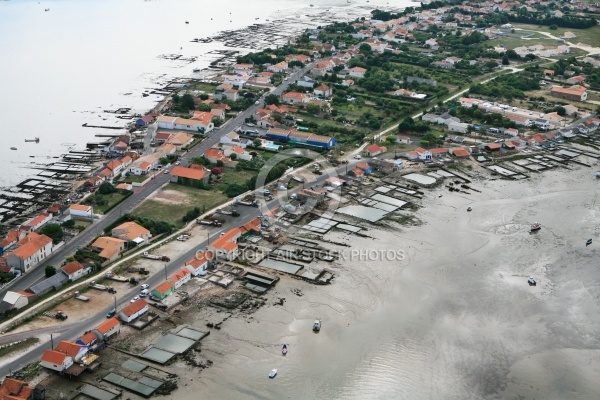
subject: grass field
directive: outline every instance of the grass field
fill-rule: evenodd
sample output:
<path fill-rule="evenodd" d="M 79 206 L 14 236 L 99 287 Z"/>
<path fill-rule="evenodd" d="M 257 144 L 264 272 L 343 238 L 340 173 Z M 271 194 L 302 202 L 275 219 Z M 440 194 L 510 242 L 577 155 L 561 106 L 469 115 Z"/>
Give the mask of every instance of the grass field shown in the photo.
<path fill-rule="evenodd" d="M 545 37 L 545 36 L 536 34 L 531 36 L 531 38 L 523 38 L 515 36 L 510 36 L 502 37 L 495 39 L 489 42 L 498 45 L 502 45 L 508 49 L 513 49 L 517 47 L 526 46 L 526 47 L 534 45 L 541 44 L 547 47 L 555 47 L 561 44 L 555 40 Z M 524 32 L 518 31 L 514 34 L 517 35 Z"/>
<path fill-rule="evenodd" d="M 125 197 L 124 195 L 118 192 L 116 192 L 109 195 L 99 195 L 106 200 L 106 204 L 101 206 L 97 205 L 93 205 L 95 213 L 104 214 L 107 210 L 111 209 L 114 205 L 122 201 Z M 86 199 L 86 204 L 92 204 L 91 200 L 94 196 L 89 197 L 91 198 Z"/>
<path fill-rule="evenodd" d="M 247 170 L 237 171 L 230 169 L 224 169 L 224 172 L 221 176 L 220 181 L 214 186 L 213 190 L 224 191 L 228 185 L 235 184 L 244 186 L 249 179 L 258 174 L 258 171 L 249 171 Z"/>
<path fill-rule="evenodd" d="M 39 338 L 28 338 L 14 345 L 1 348 L 0 349 L 0 358 L 4 357 L 10 354 L 18 351 L 23 350 L 39 342 Z"/>
<path fill-rule="evenodd" d="M 208 210 L 228 200 L 226 196 L 219 191 L 215 190 L 203 190 L 175 184 L 168 184 L 160 190 L 154 198 L 145 201 L 132 212 L 133 215 L 149 218 L 155 220 L 161 220 L 172 223 L 178 227 L 183 226 L 182 218 L 187 212 L 195 207 L 199 207 L 202 210 Z"/>

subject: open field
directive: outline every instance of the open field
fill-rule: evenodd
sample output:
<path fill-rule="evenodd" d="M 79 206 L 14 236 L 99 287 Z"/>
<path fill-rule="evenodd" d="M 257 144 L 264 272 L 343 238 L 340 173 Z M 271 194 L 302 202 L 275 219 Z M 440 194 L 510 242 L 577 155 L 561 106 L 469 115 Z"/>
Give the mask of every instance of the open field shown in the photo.
<path fill-rule="evenodd" d="M 568 41 L 572 43 L 578 43 L 580 42 L 592 46 L 598 46 L 600 43 L 600 27 L 596 27 L 585 29 L 559 28 L 555 30 L 551 30 L 546 26 L 541 26 L 526 24 L 520 24 L 513 24 L 515 28 L 519 28 L 525 30 L 537 33 L 538 32 L 546 32 L 558 37 L 562 37 L 565 31 L 571 32 L 577 36 L 576 38 L 566 39 Z M 552 42 L 556 45 L 561 44 L 555 41 L 554 41 Z"/>
<path fill-rule="evenodd" d="M 93 197 L 99 196 L 105 200 L 106 200 L 106 204 L 102 205 L 93 205 L 94 209 L 94 213 L 103 214 L 110 209 L 123 200 L 126 196 L 118 192 L 107 195 L 101 195 L 98 193 L 91 197 L 86 200 L 85 204 L 93 204 L 90 202 Z"/>
<path fill-rule="evenodd" d="M 212 190 L 203 190 L 175 184 L 168 184 L 153 196 L 149 198 L 133 211 L 133 215 L 149 218 L 155 220 L 161 220 L 172 223 L 179 227 L 183 225 L 181 218 L 190 210 L 196 207 L 203 209 L 210 209 L 219 204 L 227 201 L 227 197 L 220 192 Z"/>
<path fill-rule="evenodd" d="M 226 188 L 228 186 L 232 184 L 245 185 L 248 180 L 254 176 L 258 174 L 258 171 L 252 171 L 246 170 L 238 171 L 227 168 L 224 168 L 224 171 L 219 182 L 214 186 L 213 190 L 215 190 L 223 192 Z"/>

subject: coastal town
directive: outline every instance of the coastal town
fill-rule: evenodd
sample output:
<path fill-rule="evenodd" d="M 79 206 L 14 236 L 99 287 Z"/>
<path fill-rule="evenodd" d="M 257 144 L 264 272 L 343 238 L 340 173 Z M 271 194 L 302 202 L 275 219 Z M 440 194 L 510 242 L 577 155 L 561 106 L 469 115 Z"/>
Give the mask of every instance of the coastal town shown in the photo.
<path fill-rule="evenodd" d="M 349 285 L 353 257 L 379 257 L 383 253 L 360 252 L 354 243 L 377 239 L 376 232 L 413 232 L 427 224 L 427 209 L 444 200 L 455 214 L 477 215 L 477 202 L 492 202 L 495 191 L 490 186 L 520 185 L 570 173 L 596 180 L 600 148 L 596 132 L 600 127 L 600 49 L 595 4 L 579 2 L 463 2 L 451 4 L 436 1 L 398 11 L 373 10 L 370 17 L 308 30 L 285 45 L 237 55 L 236 60 L 216 62 L 201 75 L 170 87 L 166 98 L 144 115 L 130 115 L 127 127 L 88 145 L 86 151 L 71 151 L 37 178 L 28 180 L 19 188 L 32 197 L 25 202 L 2 196 L 3 238 L 0 242 L 0 347 L 4 378 L 0 392 L 9 399 L 79 398 L 108 399 L 194 394 L 192 380 L 201 380 L 227 355 L 231 337 L 275 356 L 293 358 L 294 346 L 282 341 L 269 341 L 258 334 L 260 316 L 321 295 L 332 287 Z M 321 335 L 329 328 L 327 314 L 303 315 L 295 329 Z M 549 283 L 530 284 L 547 270 L 533 269 L 512 274 L 532 290 L 549 291 Z M 516 231 L 534 238 L 542 225 L 523 220 Z M 399 247 L 384 254 L 401 266 L 405 256 Z M 255 335 L 242 338 L 244 326 Z M 372 283 L 362 275 L 357 281 Z"/>

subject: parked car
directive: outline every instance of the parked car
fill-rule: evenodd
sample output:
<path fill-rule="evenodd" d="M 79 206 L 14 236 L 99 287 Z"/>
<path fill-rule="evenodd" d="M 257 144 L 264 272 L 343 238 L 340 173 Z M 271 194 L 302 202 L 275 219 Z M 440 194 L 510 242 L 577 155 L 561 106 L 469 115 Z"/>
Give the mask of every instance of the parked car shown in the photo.
<path fill-rule="evenodd" d="M 166 170 L 162 173 L 167 174 L 169 174 L 169 172 L 170 171 Z"/>
<path fill-rule="evenodd" d="M 135 296 L 130 302 L 132 303 L 136 301 L 140 298 L 139 296 Z"/>
<path fill-rule="evenodd" d="M 142 284 L 141 286 L 141 290 L 148 289 L 149 287 L 149 285 L 147 284 Z"/>
<path fill-rule="evenodd" d="M 106 314 L 106 318 L 111 318 L 116 315 L 116 311 L 114 308 L 111 310 Z"/>
<path fill-rule="evenodd" d="M 361 156 L 357 154 L 357 156 L 356 154 L 353 158 L 357 160 L 360 160 L 361 158 Z"/>

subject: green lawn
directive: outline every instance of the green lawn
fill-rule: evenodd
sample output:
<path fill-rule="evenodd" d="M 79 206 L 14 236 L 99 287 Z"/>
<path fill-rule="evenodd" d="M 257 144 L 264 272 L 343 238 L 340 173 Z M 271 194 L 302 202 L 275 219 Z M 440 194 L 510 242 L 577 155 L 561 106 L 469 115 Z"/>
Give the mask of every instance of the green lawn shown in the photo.
<path fill-rule="evenodd" d="M 556 47 L 562 44 L 553 39 L 543 36 L 544 35 L 535 34 L 525 39 L 520 36 L 525 36 L 531 32 L 515 31 L 515 36 L 511 36 L 501 37 L 497 39 L 490 41 L 491 44 L 498 45 L 502 45 L 508 49 L 513 49 L 517 47 L 525 46 L 527 47 L 539 44 L 545 45 L 543 46 L 547 47 Z"/>
<path fill-rule="evenodd" d="M 126 196 L 118 192 L 116 192 L 109 195 L 104 195 L 96 194 L 86 199 L 85 204 L 93 205 L 94 211 L 95 213 L 104 214 L 107 210 L 111 209 L 115 205 L 122 201 Z M 99 196 L 106 200 L 106 204 L 102 205 L 95 205 L 93 199 L 98 196 Z"/>
<path fill-rule="evenodd" d="M 152 173 L 149 175 L 130 175 L 126 177 L 121 179 L 122 182 L 129 183 L 139 183 L 143 182 L 148 179 L 151 175 Z"/>
<path fill-rule="evenodd" d="M 244 186 L 249 179 L 258 174 L 258 171 L 251 171 L 247 170 L 237 171 L 233 169 L 225 168 L 222 170 L 224 171 L 219 181 L 213 188 L 213 190 L 224 191 L 227 186 L 232 184 L 236 184 Z"/>
<path fill-rule="evenodd" d="M 195 207 L 199 207 L 202 210 L 208 210 L 227 201 L 227 197 L 219 191 L 214 189 L 210 190 L 205 190 L 193 188 L 176 184 L 168 184 L 159 191 L 157 195 L 157 199 L 148 199 L 138 206 L 132 213 L 137 216 L 144 217 L 156 220 L 161 220 L 172 223 L 179 227 L 183 226 L 182 218 L 187 212 Z M 173 202 L 160 200 L 165 191 L 174 191 L 185 196 L 184 200 Z M 233 174 L 237 173 L 233 170 Z"/>

